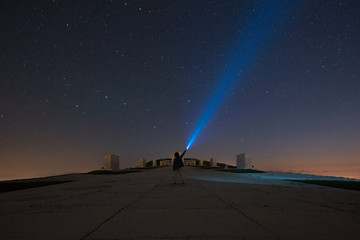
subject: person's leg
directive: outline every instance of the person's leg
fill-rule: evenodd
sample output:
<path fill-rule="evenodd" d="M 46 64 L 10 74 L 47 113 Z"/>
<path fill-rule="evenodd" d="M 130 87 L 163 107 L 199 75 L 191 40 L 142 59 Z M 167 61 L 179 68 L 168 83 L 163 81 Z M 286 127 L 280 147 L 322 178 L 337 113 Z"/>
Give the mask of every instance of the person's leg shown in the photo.
<path fill-rule="evenodd" d="M 183 184 L 184 184 L 183 175 L 182 177 L 181 167 L 178 171 L 178 172 L 180 176 L 180 178 Z"/>
<path fill-rule="evenodd" d="M 177 177 L 176 174 L 177 170 L 172 171 L 174 172 L 174 184 L 176 184 Z"/>

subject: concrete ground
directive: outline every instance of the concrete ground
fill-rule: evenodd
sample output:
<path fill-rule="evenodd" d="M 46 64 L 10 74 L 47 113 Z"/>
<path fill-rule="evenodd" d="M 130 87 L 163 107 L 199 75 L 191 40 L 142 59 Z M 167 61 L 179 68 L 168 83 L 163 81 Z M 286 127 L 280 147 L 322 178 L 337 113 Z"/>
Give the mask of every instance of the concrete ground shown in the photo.
<path fill-rule="evenodd" d="M 72 182 L 11 192 L 0 193 L 0 239 L 360 239 L 360 192 L 356 191 L 336 189 L 272 179 L 253 178 L 249 175 L 230 173 L 187 167 L 183 168 L 186 184 L 172 185 L 173 177 L 170 167 L 142 171 L 141 172 L 121 175 L 72 175 L 53 178 L 59 180 L 75 180 Z"/>

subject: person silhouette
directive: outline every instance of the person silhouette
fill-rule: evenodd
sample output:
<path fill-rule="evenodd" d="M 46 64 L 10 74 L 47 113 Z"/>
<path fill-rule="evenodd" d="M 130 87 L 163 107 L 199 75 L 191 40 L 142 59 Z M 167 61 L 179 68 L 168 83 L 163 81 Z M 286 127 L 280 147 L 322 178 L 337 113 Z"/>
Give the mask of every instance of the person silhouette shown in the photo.
<path fill-rule="evenodd" d="M 179 175 L 182 182 L 182 184 L 186 184 L 185 183 L 182 176 L 181 168 L 185 166 L 184 165 L 182 159 L 185 154 L 187 150 L 185 148 L 185 150 L 180 156 L 178 152 L 175 152 L 174 155 L 173 165 L 174 179 L 174 183 L 172 184 L 176 184 L 177 176 L 178 175 Z"/>

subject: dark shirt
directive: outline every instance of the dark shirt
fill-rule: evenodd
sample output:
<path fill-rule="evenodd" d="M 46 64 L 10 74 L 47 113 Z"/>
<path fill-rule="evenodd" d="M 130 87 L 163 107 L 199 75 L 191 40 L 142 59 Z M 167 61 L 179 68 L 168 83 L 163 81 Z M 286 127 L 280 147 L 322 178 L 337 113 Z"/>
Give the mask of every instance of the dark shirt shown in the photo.
<path fill-rule="evenodd" d="M 173 162 L 173 171 L 177 170 L 184 166 L 183 161 L 182 163 L 182 159 L 186 151 L 184 151 L 181 156 L 175 158 Z"/>

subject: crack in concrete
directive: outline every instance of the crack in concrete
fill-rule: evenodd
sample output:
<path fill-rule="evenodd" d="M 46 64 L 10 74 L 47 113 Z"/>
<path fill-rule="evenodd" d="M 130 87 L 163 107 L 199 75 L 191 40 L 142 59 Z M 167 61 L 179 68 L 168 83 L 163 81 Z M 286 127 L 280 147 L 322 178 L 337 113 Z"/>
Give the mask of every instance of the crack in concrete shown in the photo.
<path fill-rule="evenodd" d="M 137 198 L 133 201 L 120 209 L 114 213 L 114 214 L 107 218 L 105 220 L 92 230 L 86 234 L 82 237 L 81 236 L 80 240 L 84 240 L 85 239 L 102 227 L 105 224 L 116 216 L 124 210 L 128 208 L 140 200 L 145 196 L 155 189 L 155 188 L 159 186 L 160 184 L 164 179 L 161 179 L 158 183 L 153 186 L 150 190 L 142 194 Z"/>
<path fill-rule="evenodd" d="M 322 204 L 318 203 L 305 200 L 299 199 L 298 200 L 298 201 L 302 201 L 303 202 L 308 203 L 319 206 L 327 208 L 334 210 L 336 210 L 342 212 L 348 212 L 348 211 L 338 208 L 329 206 Z"/>
<path fill-rule="evenodd" d="M 211 191 L 205 187 L 197 180 L 191 176 L 191 178 L 197 182 L 203 189 L 214 196 L 218 199 L 226 204 L 231 208 L 233 209 L 241 215 L 245 217 L 267 232 L 271 234 L 274 237 L 278 239 L 280 239 L 280 237 L 276 234 L 268 229 L 264 226 L 260 224 L 257 220 L 252 218 L 230 203 L 223 199 L 215 193 Z"/>

